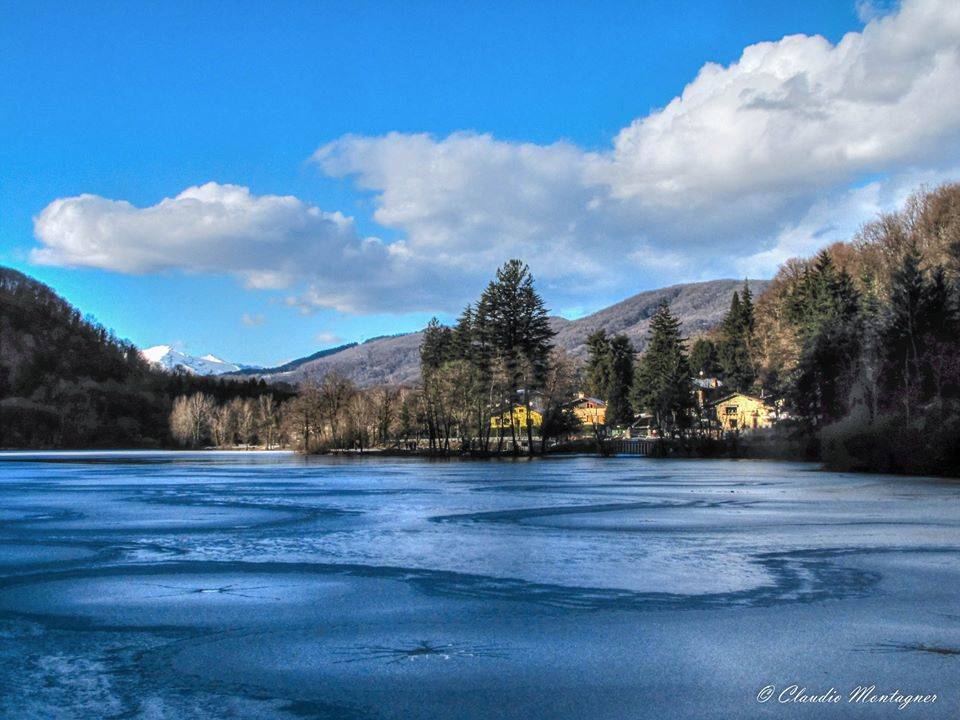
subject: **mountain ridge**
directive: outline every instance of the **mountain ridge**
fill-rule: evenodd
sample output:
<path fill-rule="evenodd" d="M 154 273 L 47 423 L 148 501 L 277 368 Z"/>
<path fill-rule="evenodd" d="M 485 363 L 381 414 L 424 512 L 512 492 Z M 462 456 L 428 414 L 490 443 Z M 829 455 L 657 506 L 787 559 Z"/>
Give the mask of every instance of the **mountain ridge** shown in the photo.
<path fill-rule="evenodd" d="M 233 374 L 242 375 L 257 375 L 274 374 L 292 371 L 307 363 L 342 351 L 358 345 L 355 341 L 338 346 L 318 351 L 307 356 L 291 360 L 276 366 L 266 367 L 259 367 L 249 366 Z M 380 337 L 371 339 L 380 339 Z"/>
<path fill-rule="evenodd" d="M 570 320 L 555 315 L 550 319 L 556 333 L 555 344 L 564 349 L 577 361 L 586 358 L 586 338 L 600 328 L 610 334 L 625 333 L 639 352 L 646 347 L 649 320 L 662 300 L 669 302 L 673 311 L 682 320 L 684 336 L 691 337 L 701 335 L 717 326 L 729 307 L 732 294 L 743 286 L 744 280 L 722 279 L 675 285 L 641 292 L 581 318 Z M 413 384 L 419 380 L 419 349 L 422 331 L 372 338 L 362 343 L 353 343 L 292 361 L 279 368 L 245 371 L 244 375 L 255 375 L 269 381 L 297 383 L 307 380 L 320 380 L 327 372 L 338 371 L 363 387 L 385 384 Z M 748 279 L 748 285 L 756 298 L 770 284 L 768 280 Z"/>

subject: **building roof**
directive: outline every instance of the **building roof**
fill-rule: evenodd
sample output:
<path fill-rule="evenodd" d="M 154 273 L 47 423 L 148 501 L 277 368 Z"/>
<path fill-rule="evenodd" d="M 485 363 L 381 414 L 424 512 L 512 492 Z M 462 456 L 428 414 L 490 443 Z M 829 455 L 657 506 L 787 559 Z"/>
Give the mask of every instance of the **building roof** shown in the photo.
<path fill-rule="evenodd" d="M 733 392 L 735 393 L 730 393 L 712 402 L 712 404 L 717 405 L 727 402 L 737 397 L 744 397 L 761 403 L 767 406 L 772 407 L 771 403 L 765 398 L 741 392 Z"/>
<path fill-rule="evenodd" d="M 606 407 L 606 402 L 598 398 L 593 397 L 589 396 L 582 395 L 575 398 L 568 404 L 575 405 L 582 402 L 587 402 L 595 404 L 601 406 Z"/>
<path fill-rule="evenodd" d="M 704 389 L 716 389 L 724 386 L 724 382 L 716 378 L 699 378 L 692 378 L 693 384 Z"/>

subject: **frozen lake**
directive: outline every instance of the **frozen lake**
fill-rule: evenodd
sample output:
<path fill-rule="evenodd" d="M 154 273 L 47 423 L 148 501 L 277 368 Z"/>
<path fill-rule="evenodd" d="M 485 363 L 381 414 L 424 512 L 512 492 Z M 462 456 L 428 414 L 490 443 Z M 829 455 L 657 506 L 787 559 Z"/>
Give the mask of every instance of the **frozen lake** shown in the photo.
<path fill-rule="evenodd" d="M 254 453 L 0 454 L 0 717 L 20 720 L 60 718 L 420 718 L 627 719 L 960 717 L 960 484 L 929 479 L 823 473 L 808 465 L 764 462 L 573 458 L 494 462 L 429 462 L 386 459 L 343 460 Z M 876 699 L 893 694 L 937 696 L 908 706 Z M 779 702 L 803 695 L 838 694 L 836 703 Z M 846 697 L 859 685 L 876 687 L 856 703 Z M 766 703 L 756 698 L 767 685 L 774 688 Z"/>

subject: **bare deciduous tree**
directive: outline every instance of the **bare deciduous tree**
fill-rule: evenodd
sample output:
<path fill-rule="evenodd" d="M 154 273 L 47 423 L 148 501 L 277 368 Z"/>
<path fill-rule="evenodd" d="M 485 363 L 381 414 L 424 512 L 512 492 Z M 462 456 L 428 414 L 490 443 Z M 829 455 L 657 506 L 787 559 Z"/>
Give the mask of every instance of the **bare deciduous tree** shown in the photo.
<path fill-rule="evenodd" d="M 214 406 L 213 400 L 207 395 L 199 392 L 189 396 L 179 396 L 174 402 L 170 418 L 171 433 L 182 444 L 188 444 L 194 447 L 199 446 L 206 437 L 210 427 L 211 413 Z"/>

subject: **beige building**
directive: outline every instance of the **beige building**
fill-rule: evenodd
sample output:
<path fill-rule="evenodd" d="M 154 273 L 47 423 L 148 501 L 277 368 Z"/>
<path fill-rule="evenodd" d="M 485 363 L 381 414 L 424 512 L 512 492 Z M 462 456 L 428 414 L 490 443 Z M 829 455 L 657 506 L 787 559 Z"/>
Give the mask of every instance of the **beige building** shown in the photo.
<path fill-rule="evenodd" d="M 605 425 L 606 417 L 606 403 L 600 399 L 586 396 L 582 393 L 578 393 L 577 397 L 569 406 L 574 414 L 580 422 L 582 426 L 601 426 Z"/>
<path fill-rule="evenodd" d="M 734 393 L 718 400 L 715 404 L 717 419 L 724 431 L 746 431 L 761 428 L 766 428 L 772 426 L 775 416 L 775 409 L 762 398 L 741 393 Z"/>

